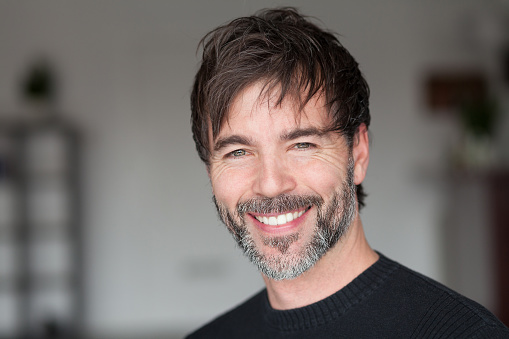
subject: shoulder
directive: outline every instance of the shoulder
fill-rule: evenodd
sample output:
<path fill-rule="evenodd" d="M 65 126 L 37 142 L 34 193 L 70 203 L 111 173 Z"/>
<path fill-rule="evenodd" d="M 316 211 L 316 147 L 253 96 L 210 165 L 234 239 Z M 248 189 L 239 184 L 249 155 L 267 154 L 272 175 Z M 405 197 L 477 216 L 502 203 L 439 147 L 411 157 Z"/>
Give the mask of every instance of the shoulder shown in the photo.
<path fill-rule="evenodd" d="M 420 338 L 425 337 L 483 338 L 509 338 L 509 329 L 503 324 L 489 311 L 481 305 L 432 279 L 414 271 L 398 263 L 399 268 L 394 273 L 391 283 L 391 288 L 400 300 L 401 306 L 417 317 L 412 337 Z"/>
<path fill-rule="evenodd" d="M 226 312 L 187 336 L 186 339 L 211 338 L 219 338 L 238 337 L 239 332 L 248 327 L 252 328 L 255 327 L 263 321 L 262 316 L 263 311 L 262 310 L 266 303 L 266 290 L 264 289 L 234 308 Z"/>

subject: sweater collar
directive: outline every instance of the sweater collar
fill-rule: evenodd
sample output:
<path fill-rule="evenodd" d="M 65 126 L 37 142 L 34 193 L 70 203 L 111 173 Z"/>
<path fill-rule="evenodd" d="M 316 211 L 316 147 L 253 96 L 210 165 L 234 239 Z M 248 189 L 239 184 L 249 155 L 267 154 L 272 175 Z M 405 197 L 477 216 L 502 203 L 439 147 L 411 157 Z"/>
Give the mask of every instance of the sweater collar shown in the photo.
<path fill-rule="evenodd" d="M 288 310 L 275 310 L 269 305 L 266 289 L 264 293 L 264 310 L 265 318 L 269 325 L 281 331 L 293 331 L 313 328 L 324 324 L 340 317 L 347 312 L 349 308 L 360 302 L 375 291 L 378 287 L 384 283 L 390 274 L 400 267 L 398 264 L 379 253 L 379 259 L 372 265 L 342 289 L 330 296 L 313 304 L 299 308 Z"/>

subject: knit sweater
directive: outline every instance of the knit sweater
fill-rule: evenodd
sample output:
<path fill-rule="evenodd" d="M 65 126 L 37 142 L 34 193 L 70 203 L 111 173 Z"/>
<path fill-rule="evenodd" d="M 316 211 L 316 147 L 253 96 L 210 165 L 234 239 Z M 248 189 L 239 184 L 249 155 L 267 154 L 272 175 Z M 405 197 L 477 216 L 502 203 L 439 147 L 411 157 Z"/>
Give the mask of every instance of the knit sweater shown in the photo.
<path fill-rule="evenodd" d="M 211 338 L 239 338 L 243 339 L 256 338 L 274 339 L 281 338 L 449 338 L 509 338 L 509 329 L 482 306 L 436 282 L 393 261 L 380 254 L 380 259 L 346 286 L 334 294 L 313 304 L 300 308 L 282 311 L 273 309 L 269 303 L 266 289 L 260 292 L 239 306 L 212 321 L 187 337 L 188 339 Z"/>

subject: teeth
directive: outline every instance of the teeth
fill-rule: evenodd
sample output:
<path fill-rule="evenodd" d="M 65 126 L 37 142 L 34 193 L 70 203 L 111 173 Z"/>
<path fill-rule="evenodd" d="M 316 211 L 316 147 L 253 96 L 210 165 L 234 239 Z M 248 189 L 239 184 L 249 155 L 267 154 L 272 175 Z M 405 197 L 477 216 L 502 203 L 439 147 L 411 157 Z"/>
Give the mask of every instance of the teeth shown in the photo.
<path fill-rule="evenodd" d="M 286 221 L 289 222 L 293 220 L 294 218 L 292 213 L 287 213 L 286 216 Z"/>
<path fill-rule="evenodd" d="M 267 217 L 263 216 L 256 216 L 255 218 L 259 221 L 265 224 L 273 226 L 282 225 L 283 225 L 296 219 L 300 217 L 305 211 L 306 210 L 301 210 L 303 211 L 290 213 L 282 214 L 275 216 Z"/>
<path fill-rule="evenodd" d="M 277 218 L 277 224 L 282 225 L 280 224 L 285 224 L 287 221 L 286 215 L 279 215 Z"/>

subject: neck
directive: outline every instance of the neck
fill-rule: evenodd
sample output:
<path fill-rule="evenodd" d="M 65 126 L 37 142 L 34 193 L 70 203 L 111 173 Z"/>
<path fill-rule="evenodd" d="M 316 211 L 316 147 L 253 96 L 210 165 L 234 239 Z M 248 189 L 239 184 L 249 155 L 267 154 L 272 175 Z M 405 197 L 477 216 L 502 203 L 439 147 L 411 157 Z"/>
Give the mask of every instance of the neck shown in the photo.
<path fill-rule="evenodd" d="M 378 260 L 378 254 L 371 249 L 365 237 L 361 221 L 357 214 L 348 230 L 335 246 L 330 250 L 310 269 L 295 279 L 276 281 L 263 276 L 267 289 L 270 304 L 274 309 L 285 310 L 306 306 L 326 298 L 338 291 Z"/>

